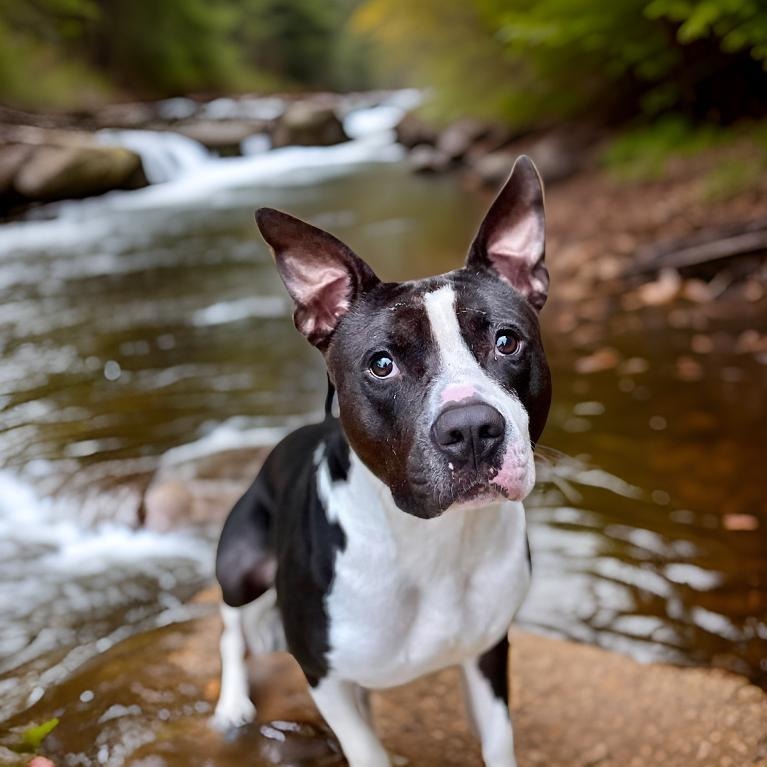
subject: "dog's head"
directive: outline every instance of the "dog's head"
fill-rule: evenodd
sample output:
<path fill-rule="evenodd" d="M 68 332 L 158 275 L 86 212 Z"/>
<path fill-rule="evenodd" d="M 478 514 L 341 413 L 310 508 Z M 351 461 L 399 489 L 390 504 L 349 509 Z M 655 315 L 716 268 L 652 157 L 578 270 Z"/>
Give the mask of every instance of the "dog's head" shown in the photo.
<path fill-rule="evenodd" d="M 521 501 L 532 489 L 535 475 L 532 447 L 544 428 L 551 399 L 550 376 L 539 333 L 538 314 L 547 297 L 548 275 L 544 262 L 544 213 L 542 185 L 535 167 L 527 157 L 520 157 L 481 225 L 463 268 L 436 277 L 401 283 L 381 283 L 369 266 L 332 235 L 283 213 L 268 208 L 256 211 L 258 226 L 273 251 L 278 270 L 295 304 L 294 322 L 299 331 L 324 354 L 330 377 L 337 389 L 341 422 L 351 447 L 372 472 L 388 485 L 399 508 L 418 517 L 434 517 L 453 505 L 484 503 L 499 496 Z"/>

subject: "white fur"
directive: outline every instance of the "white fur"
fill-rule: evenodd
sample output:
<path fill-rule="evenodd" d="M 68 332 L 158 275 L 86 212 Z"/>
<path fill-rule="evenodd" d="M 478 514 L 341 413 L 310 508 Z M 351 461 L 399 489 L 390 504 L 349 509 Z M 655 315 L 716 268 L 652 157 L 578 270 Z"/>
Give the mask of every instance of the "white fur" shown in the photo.
<path fill-rule="evenodd" d="M 221 690 L 213 718 L 213 725 L 223 731 L 240 726 L 255 720 L 256 710 L 249 697 L 247 667 L 245 661 L 246 649 L 255 654 L 262 654 L 287 650 L 281 619 L 276 606 L 276 590 L 272 588 L 252 602 L 240 608 L 233 608 L 226 605 L 220 606 L 224 627 L 220 645 L 222 671 L 221 676 Z"/>
<path fill-rule="evenodd" d="M 338 739 L 350 767 L 390 767 L 391 762 L 384 748 L 378 739 L 370 723 L 367 710 L 362 702 L 359 687 L 351 682 L 330 676 L 324 678 L 317 687 L 311 689 L 311 694 L 318 708 Z"/>
<path fill-rule="evenodd" d="M 332 503 L 336 517 L 346 536 L 346 545 L 336 558 L 333 584 L 326 603 L 330 626 L 329 666 L 334 674 L 368 688 L 383 688 L 401 684 L 435 670 L 473 658 L 496 644 L 505 634 L 529 586 L 524 513 L 521 503 L 503 501 L 482 509 L 450 508 L 438 518 L 425 520 L 404 513 L 395 506 L 389 490 L 353 453 L 347 482 L 333 485 Z M 328 486 L 322 475 L 328 470 L 323 464 L 318 485 L 321 496 Z"/>
<path fill-rule="evenodd" d="M 521 402 L 484 371 L 465 343 L 459 325 L 455 307 L 455 291 L 449 284 L 424 295 L 425 308 L 430 323 L 432 335 L 437 345 L 440 357 L 440 372 L 432 384 L 429 405 L 432 422 L 444 405 L 443 394 L 458 390 L 471 390 L 478 399 L 492 406 L 502 414 L 506 422 L 505 459 L 498 480 L 515 476 L 520 501 L 532 490 L 535 482 L 535 470 L 533 454 L 528 431 L 529 417 Z"/>
<path fill-rule="evenodd" d="M 242 625 L 242 618 L 245 610 L 222 605 L 221 610 L 224 628 L 220 643 L 221 662 L 222 666 L 220 695 L 212 721 L 216 729 L 225 730 L 240 726 L 255 720 L 256 710 L 248 695 L 248 677 L 245 656 L 246 649 Z"/>
<path fill-rule="evenodd" d="M 516 767 L 514 752 L 514 742 L 512 726 L 507 705 L 496 697 L 487 679 L 478 669 L 476 659 L 464 663 L 462 668 L 470 711 L 481 741 L 483 760 L 487 767 Z"/>

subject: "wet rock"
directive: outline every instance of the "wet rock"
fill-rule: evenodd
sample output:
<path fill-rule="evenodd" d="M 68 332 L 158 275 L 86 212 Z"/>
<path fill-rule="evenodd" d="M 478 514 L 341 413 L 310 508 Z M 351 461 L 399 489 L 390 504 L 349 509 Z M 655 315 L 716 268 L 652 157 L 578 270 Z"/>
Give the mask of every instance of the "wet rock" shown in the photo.
<path fill-rule="evenodd" d="M 481 185 L 489 187 L 498 187 L 507 179 L 509 175 L 517 156 L 514 152 L 507 150 L 501 150 L 475 157 L 471 162 L 471 169 L 474 175 Z"/>
<path fill-rule="evenodd" d="M 153 485 L 148 489 L 144 499 L 144 524 L 147 528 L 157 532 L 167 532 L 180 526 L 186 525 L 191 522 L 194 496 L 185 484 L 179 481 L 167 481 Z"/>
<path fill-rule="evenodd" d="M 473 145 L 481 139 L 488 135 L 490 128 L 485 122 L 471 118 L 465 118 L 452 123 L 439 134 L 436 141 L 436 149 L 451 160 L 460 160 L 466 156 Z"/>
<path fill-rule="evenodd" d="M 445 172 L 451 167 L 451 159 L 434 147 L 426 145 L 421 145 L 414 148 L 407 159 L 413 172 L 425 174 Z"/>
<path fill-rule="evenodd" d="M 237 156 L 241 154 L 241 145 L 243 141 L 253 135 L 266 132 L 269 124 L 263 121 L 238 121 L 208 120 L 174 126 L 173 130 L 202 144 L 212 151 L 224 156 Z"/>
<path fill-rule="evenodd" d="M 104 193 L 114 189 L 131 189 L 146 185 L 141 159 L 137 154 L 125 148 L 71 144 L 66 146 L 58 145 L 41 146 L 32 151 L 14 178 L 14 187 L 21 196 L 31 201 L 49 201 L 90 196 Z"/>
<path fill-rule="evenodd" d="M 15 191 L 14 186 L 14 178 L 32 151 L 31 147 L 21 144 L 10 143 L 0 146 L 0 200 L 6 196 L 14 195 Z"/>
<path fill-rule="evenodd" d="M 314 146 L 326 146 L 336 144 L 348 140 L 341 121 L 337 115 L 333 106 L 311 101 L 297 101 L 290 105 L 278 121 L 272 133 L 273 147 L 279 147 L 291 145 Z"/>
<path fill-rule="evenodd" d="M 524 152 L 533 159 L 544 182 L 551 184 L 570 178 L 582 168 L 587 156 L 583 144 L 587 139 L 576 132 L 572 133 L 564 130 L 557 130 L 544 135 L 530 142 Z"/>
<path fill-rule="evenodd" d="M 176 463 L 168 463 L 160 467 L 147 487 L 142 504 L 142 522 L 146 528 L 159 532 L 163 532 L 192 527 L 220 527 L 234 504 L 254 479 L 270 447 L 227 450 L 192 458 Z"/>
<path fill-rule="evenodd" d="M 533 159 L 544 182 L 549 185 L 569 178 L 582 169 L 588 156 L 581 145 L 582 141 L 577 135 L 570 137 L 565 132 L 557 131 L 535 137 L 524 138 L 510 143 L 510 137 L 504 138 L 501 133 L 491 132 L 468 154 L 466 160 L 471 175 L 483 185 L 493 187 L 500 185 L 507 178 L 515 160 L 520 154 L 526 154 Z M 493 140 L 498 145 L 487 152 L 481 152 L 483 146 L 492 147 Z"/>
<path fill-rule="evenodd" d="M 416 114 L 412 112 L 408 112 L 403 117 L 395 128 L 395 132 L 398 143 L 408 149 L 412 149 L 417 146 L 421 145 L 434 146 L 437 138 L 437 132 Z"/>
<path fill-rule="evenodd" d="M 157 105 L 150 103 L 124 103 L 103 106 L 94 112 L 92 118 L 94 123 L 99 127 L 130 129 L 140 129 L 146 127 L 157 118 Z"/>

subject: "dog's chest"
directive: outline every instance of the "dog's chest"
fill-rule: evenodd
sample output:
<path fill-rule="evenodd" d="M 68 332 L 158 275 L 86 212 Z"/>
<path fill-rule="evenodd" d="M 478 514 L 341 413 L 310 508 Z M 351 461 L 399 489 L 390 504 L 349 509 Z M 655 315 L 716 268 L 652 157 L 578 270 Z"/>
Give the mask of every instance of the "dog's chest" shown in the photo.
<path fill-rule="evenodd" d="M 451 510 L 438 519 L 422 520 L 385 507 L 380 498 L 369 498 L 367 504 L 334 494 L 328 501 L 346 536 L 346 546 L 336 557 L 333 582 L 326 604 L 329 626 L 329 665 L 334 673 L 368 687 L 387 687 L 403 683 L 434 670 L 460 662 L 489 649 L 504 635 L 530 584 L 524 516 L 522 504 L 509 502 L 483 509 Z"/>

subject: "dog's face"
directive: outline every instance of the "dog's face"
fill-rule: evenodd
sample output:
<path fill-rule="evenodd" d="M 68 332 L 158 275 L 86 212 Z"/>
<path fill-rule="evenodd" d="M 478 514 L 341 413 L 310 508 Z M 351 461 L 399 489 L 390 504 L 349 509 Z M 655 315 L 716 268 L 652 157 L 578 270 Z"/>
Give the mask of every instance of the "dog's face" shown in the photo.
<path fill-rule="evenodd" d="M 532 448 L 544 428 L 551 397 L 550 377 L 540 337 L 537 313 L 547 298 L 548 276 L 544 263 L 543 195 L 540 179 L 530 159 L 519 158 L 507 183 L 491 207 L 473 243 L 465 267 L 440 276 L 404 283 L 381 283 L 367 265 L 332 235 L 277 211 L 262 208 L 257 214 L 258 225 L 273 251 L 280 274 L 296 305 L 294 317 L 297 328 L 324 353 L 330 377 L 337 387 L 341 421 L 351 447 L 375 475 L 388 485 L 399 508 L 420 517 L 434 517 L 453 505 L 482 504 L 500 496 L 521 501 L 533 487 L 535 476 Z"/>

